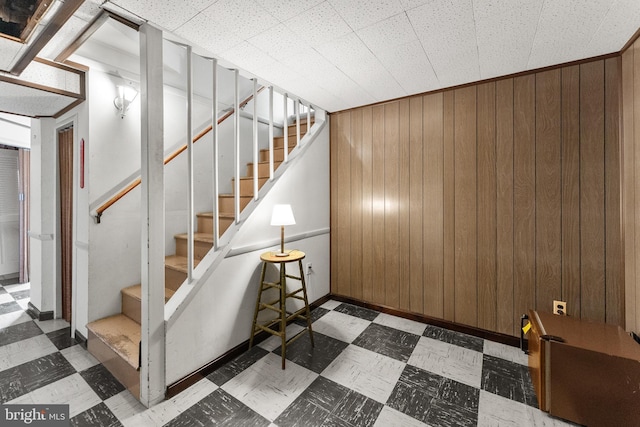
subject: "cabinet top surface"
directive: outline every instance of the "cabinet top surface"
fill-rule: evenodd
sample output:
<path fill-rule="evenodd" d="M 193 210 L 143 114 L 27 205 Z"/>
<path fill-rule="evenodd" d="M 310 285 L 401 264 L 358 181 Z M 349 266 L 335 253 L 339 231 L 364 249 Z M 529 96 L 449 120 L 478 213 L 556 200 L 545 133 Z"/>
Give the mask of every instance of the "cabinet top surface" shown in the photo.
<path fill-rule="evenodd" d="M 541 335 L 546 334 L 561 337 L 565 344 L 594 351 L 640 360 L 640 345 L 634 341 L 632 337 L 617 325 L 585 320 L 567 316 L 561 316 L 546 312 L 539 312 L 531 310 L 530 315 L 531 326 L 536 328 Z"/>

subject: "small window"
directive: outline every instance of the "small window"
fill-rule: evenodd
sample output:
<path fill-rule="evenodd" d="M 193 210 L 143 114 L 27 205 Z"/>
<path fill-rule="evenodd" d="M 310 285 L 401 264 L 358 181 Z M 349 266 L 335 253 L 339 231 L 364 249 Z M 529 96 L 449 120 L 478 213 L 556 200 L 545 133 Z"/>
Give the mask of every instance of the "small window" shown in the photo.
<path fill-rule="evenodd" d="M 15 41 L 25 43 L 37 25 L 40 20 L 55 0 L 0 0 L 0 35 Z"/>

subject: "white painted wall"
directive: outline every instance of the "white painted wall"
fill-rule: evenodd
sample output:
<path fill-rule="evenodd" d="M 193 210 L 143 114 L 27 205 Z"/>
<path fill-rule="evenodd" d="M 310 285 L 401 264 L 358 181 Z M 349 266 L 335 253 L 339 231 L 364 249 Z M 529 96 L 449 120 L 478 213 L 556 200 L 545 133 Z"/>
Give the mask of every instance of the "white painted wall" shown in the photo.
<path fill-rule="evenodd" d="M 55 142 L 55 132 L 56 124 L 54 119 L 32 120 L 31 129 L 31 154 L 30 158 L 31 180 L 30 219 L 30 278 L 31 286 L 30 303 L 42 312 L 54 311 L 55 303 L 54 298 L 58 274 L 56 262 L 56 213 L 57 202 L 56 172 L 57 150 Z"/>
<path fill-rule="evenodd" d="M 329 236 L 329 125 L 325 127 L 302 157 L 297 159 L 279 179 L 245 222 L 233 241 L 234 247 L 240 249 L 257 245 L 263 248 L 225 259 L 176 321 L 167 329 L 167 383 L 171 384 L 215 359 L 249 338 L 250 331 L 257 293 L 261 264 L 259 257 L 260 253 L 277 248 L 281 229 L 269 225 L 273 205 L 279 203 L 291 203 L 297 225 L 286 227 L 285 235 L 292 236 L 314 233 L 318 235 L 290 243 L 285 247 L 300 249 L 307 254 L 304 262 L 313 262 L 314 268 L 307 281 L 310 303 L 330 293 L 329 258 L 330 241 Z"/>

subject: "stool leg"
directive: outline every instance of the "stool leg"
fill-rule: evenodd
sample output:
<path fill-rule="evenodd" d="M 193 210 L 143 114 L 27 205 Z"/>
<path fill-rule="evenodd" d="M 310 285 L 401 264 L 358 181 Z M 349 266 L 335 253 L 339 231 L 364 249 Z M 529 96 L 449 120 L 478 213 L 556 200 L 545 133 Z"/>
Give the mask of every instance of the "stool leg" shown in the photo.
<path fill-rule="evenodd" d="M 304 301 L 306 312 L 307 326 L 309 334 L 312 347 L 314 347 L 314 341 L 312 328 L 311 323 L 311 317 L 308 299 L 306 286 L 305 277 L 301 260 L 298 260 L 299 268 L 303 293 Z"/>
<path fill-rule="evenodd" d="M 280 306 L 281 324 L 280 329 L 282 346 L 281 344 L 282 365 L 282 369 L 285 370 L 286 350 L 286 320 L 287 316 L 286 309 L 286 271 L 285 264 L 283 261 L 280 265 Z"/>
<path fill-rule="evenodd" d="M 256 330 L 257 319 L 259 311 L 259 307 L 260 305 L 262 292 L 267 263 L 263 262 L 261 273 L 260 284 L 256 304 L 252 326 L 250 337 L 249 346 L 249 350 L 252 346 Z"/>

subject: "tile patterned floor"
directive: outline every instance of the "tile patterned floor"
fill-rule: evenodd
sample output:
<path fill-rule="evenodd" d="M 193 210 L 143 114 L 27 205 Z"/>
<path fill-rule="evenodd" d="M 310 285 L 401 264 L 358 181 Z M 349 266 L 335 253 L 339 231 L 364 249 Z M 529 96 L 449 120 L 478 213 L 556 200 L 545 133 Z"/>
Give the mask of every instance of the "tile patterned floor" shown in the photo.
<path fill-rule="evenodd" d="M 526 365 L 526 357 L 519 349 L 343 303 L 330 301 L 313 311 L 315 345 L 313 349 L 307 334 L 287 348 L 287 369 L 281 371 L 280 346 L 278 337 L 269 338 L 178 395 L 150 409 L 145 408 L 100 364 L 70 337 L 70 326 L 62 320 L 34 321 L 24 311 L 29 300 L 28 285 L 0 285 L 0 403 L 69 403 L 72 426 L 206 426 L 210 425 L 283 427 L 294 426 L 374 426 L 378 427 L 459 426 L 557 426 L 570 425 L 539 411 Z M 295 323 L 288 328 L 290 334 L 303 329 Z"/>

